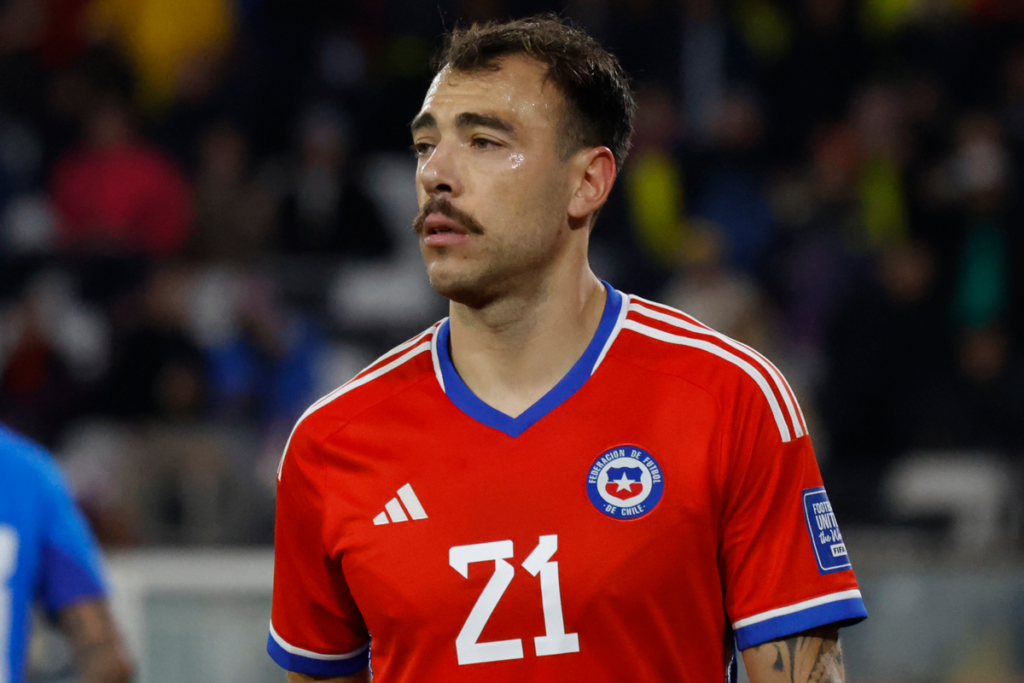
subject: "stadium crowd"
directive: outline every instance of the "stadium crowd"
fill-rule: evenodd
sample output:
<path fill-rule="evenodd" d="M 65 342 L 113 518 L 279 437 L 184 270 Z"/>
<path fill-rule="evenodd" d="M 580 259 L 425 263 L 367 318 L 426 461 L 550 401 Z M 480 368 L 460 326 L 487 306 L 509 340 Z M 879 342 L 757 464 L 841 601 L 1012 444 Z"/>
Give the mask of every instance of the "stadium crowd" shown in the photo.
<path fill-rule="evenodd" d="M 789 377 L 807 414 L 826 480 L 843 520 L 875 524 L 897 522 L 886 500 L 885 478 L 902 456 L 914 452 L 983 453 L 1018 474 L 1024 449 L 1024 6 L 1015 0 L 575 0 L 559 4 L 534 0 L 9 0 L 0 6 L 0 420 L 56 450 L 99 537 L 107 545 L 270 542 L 272 536 L 274 474 L 284 441 L 304 408 L 391 346 L 444 315 L 445 303 L 428 288 L 409 225 L 415 213 L 408 125 L 431 78 L 430 59 L 444 26 L 551 10 L 572 19 L 617 54 L 635 80 L 640 104 L 634 146 L 593 235 L 596 272 L 622 290 L 673 305 L 770 356 Z"/>

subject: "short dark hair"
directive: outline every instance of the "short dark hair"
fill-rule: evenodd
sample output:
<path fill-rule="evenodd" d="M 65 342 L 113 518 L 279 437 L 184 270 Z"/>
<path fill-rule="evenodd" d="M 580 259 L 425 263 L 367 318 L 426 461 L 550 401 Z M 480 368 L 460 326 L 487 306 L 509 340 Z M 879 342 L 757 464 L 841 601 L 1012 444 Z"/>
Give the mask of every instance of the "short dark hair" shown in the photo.
<path fill-rule="evenodd" d="M 464 72 L 498 68 L 497 61 L 502 57 L 524 54 L 547 66 L 547 79 L 554 83 L 565 97 L 568 107 L 563 123 L 564 142 L 562 152 L 567 156 L 585 147 L 608 146 L 620 168 L 630 150 L 636 104 L 629 80 L 618 59 L 585 32 L 572 26 L 553 14 L 543 14 L 504 23 L 491 22 L 454 29 L 448 36 L 444 47 L 435 62 L 438 71 L 449 65 L 455 70 Z"/>

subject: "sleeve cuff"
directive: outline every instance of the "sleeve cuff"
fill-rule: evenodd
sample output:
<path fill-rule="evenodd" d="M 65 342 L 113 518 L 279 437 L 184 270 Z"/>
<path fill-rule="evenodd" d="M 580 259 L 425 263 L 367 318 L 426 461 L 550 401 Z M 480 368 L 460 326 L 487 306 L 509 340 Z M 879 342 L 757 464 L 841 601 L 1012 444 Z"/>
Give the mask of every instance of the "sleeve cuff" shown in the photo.
<path fill-rule="evenodd" d="M 286 670 L 307 675 L 332 677 L 350 675 L 366 667 L 370 659 L 369 641 L 357 650 L 346 654 L 330 655 L 318 653 L 293 646 L 280 638 L 271 624 L 267 644 L 268 654 L 277 664 Z"/>
<path fill-rule="evenodd" d="M 88 559 L 76 556 L 50 544 L 44 544 L 42 551 L 43 578 L 40 598 L 50 616 L 54 617 L 61 610 L 87 600 L 104 599 L 107 595 L 102 579 L 88 567 Z"/>
<path fill-rule="evenodd" d="M 733 625 L 738 648 L 742 650 L 773 640 L 789 636 L 813 628 L 835 623 L 845 626 L 851 625 L 863 620 L 868 616 L 859 590 L 849 590 L 824 596 L 792 605 L 772 610 L 737 621 Z"/>

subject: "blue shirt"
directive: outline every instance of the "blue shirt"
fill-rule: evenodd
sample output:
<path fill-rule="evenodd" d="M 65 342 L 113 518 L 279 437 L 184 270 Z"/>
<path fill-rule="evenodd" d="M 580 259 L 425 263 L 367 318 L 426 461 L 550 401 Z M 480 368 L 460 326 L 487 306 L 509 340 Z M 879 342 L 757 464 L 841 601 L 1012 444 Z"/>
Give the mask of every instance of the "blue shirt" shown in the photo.
<path fill-rule="evenodd" d="M 30 626 L 30 609 L 38 601 L 52 617 L 62 609 L 80 601 L 102 598 L 106 591 L 99 551 L 84 519 L 74 504 L 58 467 L 42 448 L 0 425 L 0 683 L 20 683 L 24 680 L 25 657 Z"/>

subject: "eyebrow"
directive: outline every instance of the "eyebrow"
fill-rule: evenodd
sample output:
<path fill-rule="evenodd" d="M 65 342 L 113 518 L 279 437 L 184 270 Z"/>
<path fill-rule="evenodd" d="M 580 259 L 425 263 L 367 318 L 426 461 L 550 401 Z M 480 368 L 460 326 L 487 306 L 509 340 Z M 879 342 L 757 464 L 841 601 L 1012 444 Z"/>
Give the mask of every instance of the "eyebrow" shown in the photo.
<path fill-rule="evenodd" d="M 457 128 L 463 129 L 473 127 L 483 127 L 503 132 L 514 137 L 516 133 L 516 128 L 511 122 L 497 116 L 485 115 L 472 112 L 463 112 L 456 117 L 455 123 Z M 411 129 L 414 133 L 424 128 L 437 128 L 437 119 L 431 113 L 421 113 L 411 122 Z"/>

